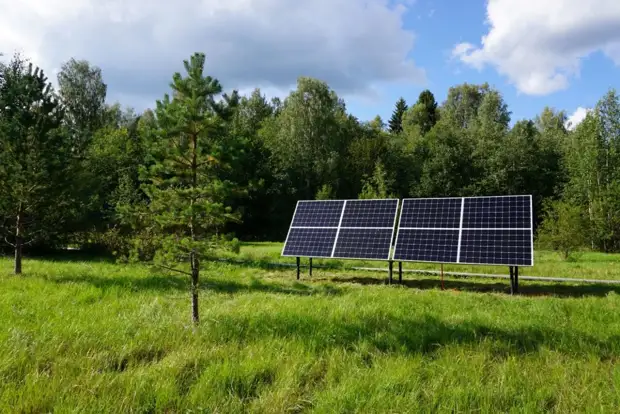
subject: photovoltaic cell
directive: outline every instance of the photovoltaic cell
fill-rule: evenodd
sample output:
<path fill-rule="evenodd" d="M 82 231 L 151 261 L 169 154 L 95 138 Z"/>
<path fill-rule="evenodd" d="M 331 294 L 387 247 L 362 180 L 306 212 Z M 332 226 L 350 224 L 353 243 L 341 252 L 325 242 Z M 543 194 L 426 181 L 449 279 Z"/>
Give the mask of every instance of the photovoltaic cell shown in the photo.
<path fill-rule="evenodd" d="M 334 244 L 336 238 L 337 228 L 291 228 L 282 255 L 289 256 L 329 257 L 331 257 Z"/>
<path fill-rule="evenodd" d="M 502 197 L 485 197 L 465 198 L 463 221 L 463 228 L 530 228 L 531 222 L 530 196 L 506 196 Z"/>
<path fill-rule="evenodd" d="M 460 259 L 459 263 L 476 264 L 490 264 L 520 266 L 530 266 L 532 263 L 531 232 L 528 230 L 463 230 L 460 252 Z"/>
<path fill-rule="evenodd" d="M 459 230 L 431 230 L 409 229 L 400 229 L 396 246 L 394 253 L 394 260 L 401 261 L 410 261 L 433 262 L 456 263 L 458 246 Z"/>
<path fill-rule="evenodd" d="M 323 200 L 319 201 L 299 201 L 296 210 L 291 227 L 338 227 L 342 211 L 344 204 L 344 200 Z"/>
<path fill-rule="evenodd" d="M 394 226 L 395 216 L 398 204 L 398 199 L 386 199 L 384 200 L 347 200 L 342 219 L 341 227 L 383 227 L 392 229 Z"/>
<path fill-rule="evenodd" d="M 459 228 L 462 198 L 435 198 L 433 199 L 404 199 L 403 203 L 400 221 L 400 227 L 409 228 Z"/>
<path fill-rule="evenodd" d="M 389 260 L 390 249 L 393 233 L 393 228 L 377 229 L 341 228 L 338 237 L 333 257 L 338 258 L 355 258 L 376 259 Z"/>
<path fill-rule="evenodd" d="M 533 266 L 533 261 L 531 196 L 470 197 L 460 198 L 404 199 L 393 259 L 400 261 L 417 261 L 518 266 Z"/>

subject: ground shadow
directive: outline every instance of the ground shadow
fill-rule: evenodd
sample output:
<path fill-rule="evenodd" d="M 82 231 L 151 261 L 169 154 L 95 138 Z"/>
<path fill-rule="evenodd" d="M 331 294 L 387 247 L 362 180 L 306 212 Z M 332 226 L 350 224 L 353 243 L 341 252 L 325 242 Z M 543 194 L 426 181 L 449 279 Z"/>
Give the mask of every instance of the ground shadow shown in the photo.
<path fill-rule="evenodd" d="M 613 292 L 620 295 L 620 286 L 597 284 L 577 284 L 573 285 L 550 282 L 549 283 L 520 280 L 519 289 L 519 295 L 526 296 L 582 297 L 591 296 L 603 297 Z M 510 293 L 510 280 L 489 282 L 484 280 L 476 280 L 454 277 L 449 278 L 445 279 L 443 285 L 446 290 L 464 291 L 482 293 Z M 345 277 L 315 278 L 307 280 L 326 281 L 342 284 L 347 283 L 366 285 L 384 285 L 389 283 L 387 277 L 383 278 L 368 276 L 361 276 Z M 433 278 L 403 279 L 401 284 L 396 277 L 392 283 L 395 286 L 425 290 L 442 288 L 441 279 L 439 277 Z"/>
<path fill-rule="evenodd" d="M 118 289 L 133 291 L 188 291 L 190 287 L 189 277 L 178 275 L 153 274 L 145 277 L 129 277 L 125 276 L 103 277 L 86 275 L 66 276 L 49 278 L 45 279 L 58 284 L 75 283 L 86 283 L 103 290 Z M 303 296 L 320 295 L 339 295 L 343 293 L 343 288 L 329 284 L 324 284 L 320 286 L 313 286 L 301 283 L 295 283 L 288 285 L 253 279 L 246 283 L 239 282 L 232 280 L 226 280 L 210 278 L 203 278 L 200 283 L 200 288 L 204 290 L 230 294 L 248 292 L 262 292 Z"/>

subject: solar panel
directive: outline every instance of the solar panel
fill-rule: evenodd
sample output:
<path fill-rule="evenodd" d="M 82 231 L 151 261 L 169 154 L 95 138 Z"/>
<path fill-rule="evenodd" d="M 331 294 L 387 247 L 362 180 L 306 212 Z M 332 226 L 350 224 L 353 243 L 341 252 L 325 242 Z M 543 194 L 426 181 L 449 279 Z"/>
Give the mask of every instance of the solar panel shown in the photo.
<path fill-rule="evenodd" d="M 529 196 L 466 197 L 462 198 L 409 199 L 403 200 L 401 217 L 399 223 L 393 260 L 445 263 L 481 264 L 519 266 L 533 266 L 532 202 Z"/>
<path fill-rule="evenodd" d="M 282 252 L 282 256 L 309 257 L 326 257 L 350 259 L 354 258 L 376 260 L 389 260 L 399 200 L 395 199 L 384 199 L 380 200 L 339 200 L 317 201 L 299 201 L 297 205 L 286 242 Z"/>

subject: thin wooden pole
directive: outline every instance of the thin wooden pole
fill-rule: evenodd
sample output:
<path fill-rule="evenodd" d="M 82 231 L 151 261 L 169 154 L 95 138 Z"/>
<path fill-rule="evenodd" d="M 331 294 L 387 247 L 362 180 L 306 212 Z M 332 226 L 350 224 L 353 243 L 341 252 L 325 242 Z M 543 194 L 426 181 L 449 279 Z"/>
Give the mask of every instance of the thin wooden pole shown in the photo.
<path fill-rule="evenodd" d="M 444 286 L 444 273 L 443 264 L 441 264 L 440 266 L 441 272 L 441 288 L 443 291 L 445 287 Z"/>

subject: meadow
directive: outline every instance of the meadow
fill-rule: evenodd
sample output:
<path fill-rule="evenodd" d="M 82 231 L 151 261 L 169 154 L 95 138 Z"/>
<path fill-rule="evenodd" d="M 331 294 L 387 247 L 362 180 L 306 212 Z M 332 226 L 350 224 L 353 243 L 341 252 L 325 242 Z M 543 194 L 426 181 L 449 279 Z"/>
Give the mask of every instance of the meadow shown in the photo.
<path fill-rule="evenodd" d="M 330 267 L 316 269 L 310 279 L 305 269 L 297 282 L 294 268 L 270 266 L 271 262 L 294 263 L 294 259 L 280 257 L 281 243 L 247 243 L 238 255 L 221 255 L 243 263 L 205 262 L 200 295 L 201 323 L 197 328 L 190 323 L 189 281 L 183 275 L 169 274 L 145 265 L 127 265 L 69 254 L 53 258 L 26 259 L 23 277 L 12 276 L 10 258 L 0 258 L 0 412 L 318 412 L 616 412 L 620 411 L 620 286 L 521 281 L 521 295 L 509 296 L 507 281 L 448 277 L 442 292 L 438 277 L 406 274 L 404 285 L 386 285 L 386 273 L 352 271 L 351 266 L 385 266 L 382 262 L 314 261 Z M 535 267 L 521 274 L 620 280 L 620 256 L 585 252 L 573 261 L 563 262 L 553 253 L 537 252 Z M 446 266 L 446 270 L 494 273 L 508 271 L 502 268 Z M 408 264 L 404 268 L 435 269 L 439 266 Z"/>

